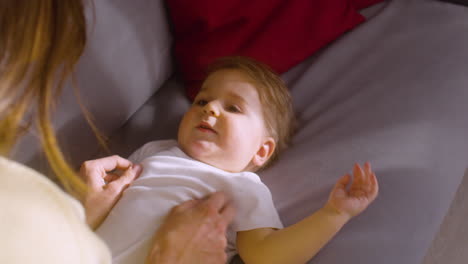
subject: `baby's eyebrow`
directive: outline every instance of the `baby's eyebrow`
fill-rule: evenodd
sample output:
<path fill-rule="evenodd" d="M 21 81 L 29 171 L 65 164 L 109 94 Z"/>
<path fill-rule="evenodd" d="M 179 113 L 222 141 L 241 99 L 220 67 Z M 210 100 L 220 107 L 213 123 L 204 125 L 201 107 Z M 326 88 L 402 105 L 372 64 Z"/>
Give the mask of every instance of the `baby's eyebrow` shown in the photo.
<path fill-rule="evenodd" d="M 247 101 L 241 96 L 233 92 L 229 92 L 228 94 L 229 96 L 234 98 L 239 101 L 243 104 L 247 104 Z"/>

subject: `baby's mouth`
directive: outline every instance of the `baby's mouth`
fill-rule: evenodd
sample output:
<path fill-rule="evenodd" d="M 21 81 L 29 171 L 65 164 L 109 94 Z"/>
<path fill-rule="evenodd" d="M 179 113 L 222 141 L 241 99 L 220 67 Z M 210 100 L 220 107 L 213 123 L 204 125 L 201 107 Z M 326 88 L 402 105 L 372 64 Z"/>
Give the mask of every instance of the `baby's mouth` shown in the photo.
<path fill-rule="evenodd" d="M 201 123 L 201 124 L 196 127 L 199 130 L 203 132 L 210 133 L 218 134 L 217 133 L 209 124 L 208 124 L 204 122 Z"/>

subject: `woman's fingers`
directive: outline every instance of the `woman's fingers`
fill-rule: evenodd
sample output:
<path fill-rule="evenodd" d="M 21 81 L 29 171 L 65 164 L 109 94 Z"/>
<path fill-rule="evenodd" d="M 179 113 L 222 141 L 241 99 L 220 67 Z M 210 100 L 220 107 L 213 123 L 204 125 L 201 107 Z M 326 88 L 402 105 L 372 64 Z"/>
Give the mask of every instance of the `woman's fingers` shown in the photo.
<path fill-rule="evenodd" d="M 235 215 L 236 211 L 234 207 L 230 203 L 223 207 L 223 208 L 220 212 L 220 214 L 225 223 L 229 224 L 233 219 Z"/>
<path fill-rule="evenodd" d="M 89 191 L 84 199 L 85 211 L 86 209 L 87 222 L 94 228 L 100 224 L 115 204 L 120 199 L 123 190 L 127 188 L 140 174 L 142 170 L 141 165 L 132 165 L 130 161 L 115 155 L 113 156 L 87 161 L 83 163 L 80 169 L 81 176 L 85 179 L 89 189 Z M 112 172 L 114 170 L 124 170 L 120 176 L 116 173 Z"/>
<path fill-rule="evenodd" d="M 88 186 L 91 190 L 96 191 L 100 190 L 105 184 L 105 179 L 106 173 L 102 172 L 98 169 L 94 167 L 93 167 L 89 164 L 83 164 L 80 170 L 81 175 L 85 180 Z"/>
<path fill-rule="evenodd" d="M 236 212 L 235 208 L 228 201 L 226 196 L 221 192 L 216 192 L 207 196 L 202 199 L 198 199 L 190 200 L 184 202 L 173 208 L 173 211 L 181 213 L 188 210 L 192 209 L 200 205 L 206 208 L 209 208 L 213 213 L 218 214 L 226 225 L 232 221 Z"/>
<path fill-rule="evenodd" d="M 109 182 L 110 178 L 115 180 L 115 176 L 107 176 L 109 172 L 114 170 L 119 169 L 123 170 L 129 168 L 132 164 L 130 161 L 120 157 L 120 156 L 115 155 L 107 157 L 93 160 L 86 161 L 82 164 L 80 168 L 80 172 L 81 176 L 85 179 L 89 187 L 94 190 L 98 190 L 102 188 L 105 184 L 103 179 Z"/>
<path fill-rule="evenodd" d="M 120 176 L 120 175 L 113 173 L 108 173 L 104 176 L 103 180 L 105 181 L 104 184 L 111 182 L 119 178 Z"/>
<path fill-rule="evenodd" d="M 227 197 L 221 192 L 216 192 L 212 194 L 205 198 L 205 203 L 214 209 L 219 212 L 225 205 L 227 202 Z"/>
<path fill-rule="evenodd" d="M 117 169 L 124 170 L 129 168 L 132 164 L 132 162 L 117 155 L 112 155 L 114 156 L 111 156 L 95 160 L 94 161 L 107 172 L 110 171 Z"/>
<path fill-rule="evenodd" d="M 130 184 L 132 182 L 139 176 L 142 170 L 142 166 L 140 165 L 135 165 L 125 170 L 122 175 L 113 181 L 108 183 L 108 187 L 112 188 L 120 194 L 123 190 L 127 188 Z"/>
<path fill-rule="evenodd" d="M 224 194 L 220 193 L 215 193 L 203 199 L 187 201 L 173 208 L 157 231 L 153 244 L 152 249 L 147 259 L 147 263 L 176 263 L 226 263 L 226 257 L 225 248 L 227 243 L 225 231 L 234 215 L 233 210 Z"/>
<path fill-rule="evenodd" d="M 174 207 L 173 208 L 172 210 L 176 212 L 182 212 L 190 209 L 193 208 L 201 202 L 200 200 L 188 200 Z"/>

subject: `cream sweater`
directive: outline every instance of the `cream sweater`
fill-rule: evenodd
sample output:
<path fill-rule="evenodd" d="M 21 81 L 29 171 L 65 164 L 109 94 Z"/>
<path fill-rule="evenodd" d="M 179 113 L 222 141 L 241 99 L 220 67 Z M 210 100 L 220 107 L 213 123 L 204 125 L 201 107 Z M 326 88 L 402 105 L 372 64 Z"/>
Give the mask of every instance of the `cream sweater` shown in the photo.
<path fill-rule="evenodd" d="M 67 194 L 43 175 L 18 163 L 6 159 L 0 156 L 0 263 L 11 264 L 19 263 L 24 264 L 34 263 L 55 264 L 70 264 L 81 263 L 92 264 L 111 263 L 110 253 L 106 246 L 93 232 L 86 224 L 84 218 L 84 210 L 80 203 Z"/>

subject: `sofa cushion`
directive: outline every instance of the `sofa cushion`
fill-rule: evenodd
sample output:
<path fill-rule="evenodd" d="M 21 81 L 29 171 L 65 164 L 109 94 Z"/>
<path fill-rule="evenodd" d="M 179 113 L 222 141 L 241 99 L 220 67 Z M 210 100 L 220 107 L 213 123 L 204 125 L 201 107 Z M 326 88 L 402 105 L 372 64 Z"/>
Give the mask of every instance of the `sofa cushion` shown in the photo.
<path fill-rule="evenodd" d="M 92 114 L 98 127 L 105 136 L 111 135 L 127 121 L 129 117 L 147 101 L 169 77 L 173 72 L 171 53 L 172 38 L 170 32 L 165 8 L 162 1 L 146 0 L 127 1 L 123 0 L 94 1 L 93 5 L 88 5 L 86 11 L 88 26 L 88 42 L 84 53 L 77 66 L 75 75 L 83 103 Z M 54 115 L 54 126 L 65 154 L 74 166 L 95 155 L 98 147 L 94 134 L 84 119 L 70 83 L 68 83 L 63 92 Z M 17 146 L 12 158 L 47 173 L 47 163 L 44 157 L 35 132 L 31 131 L 23 137 Z"/>
<path fill-rule="evenodd" d="M 384 0 L 351 0 L 352 3 L 356 9 L 360 10 L 371 6 L 378 3 L 382 2 Z"/>
<path fill-rule="evenodd" d="M 294 105 L 299 121 L 299 129 L 290 148 L 267 170 L 260 172 L 261 179 L 271 190 L 276 206 L 285 225 L 288 226 L 309 215 L 324 204 L 335 181 L 349 170 L 355 162 L 371 161 L 379 180 L 380 193 L 375 202 L 363 213 L 349 222 L 309 263 L 332 264 L 340 263 L 369 264 L 420 263 L 441 223 L 467 169 L 468 151 L 468 124 L 466 99 L 468 95 L 466 72 L 468 65 L 468 35 L 462 33 L 468 31 L 468 9 L 438 1 L 424 1 L 392 0 L 372 14 L 369 21 L 281 76 L 291 88 Z M 179 79 L 169 82 L 135 115 L 112 141 L 117 153 L 126 156 L 146 142 L 157 139 L 176 138 L 178 122 L 190 103 L 184 96 L 182 83 Z M 445 244 L 453 249 L 464 250 L 465 244 Z M 464 262 L 446 261 L 436 263 L 460 263 Z"/>

